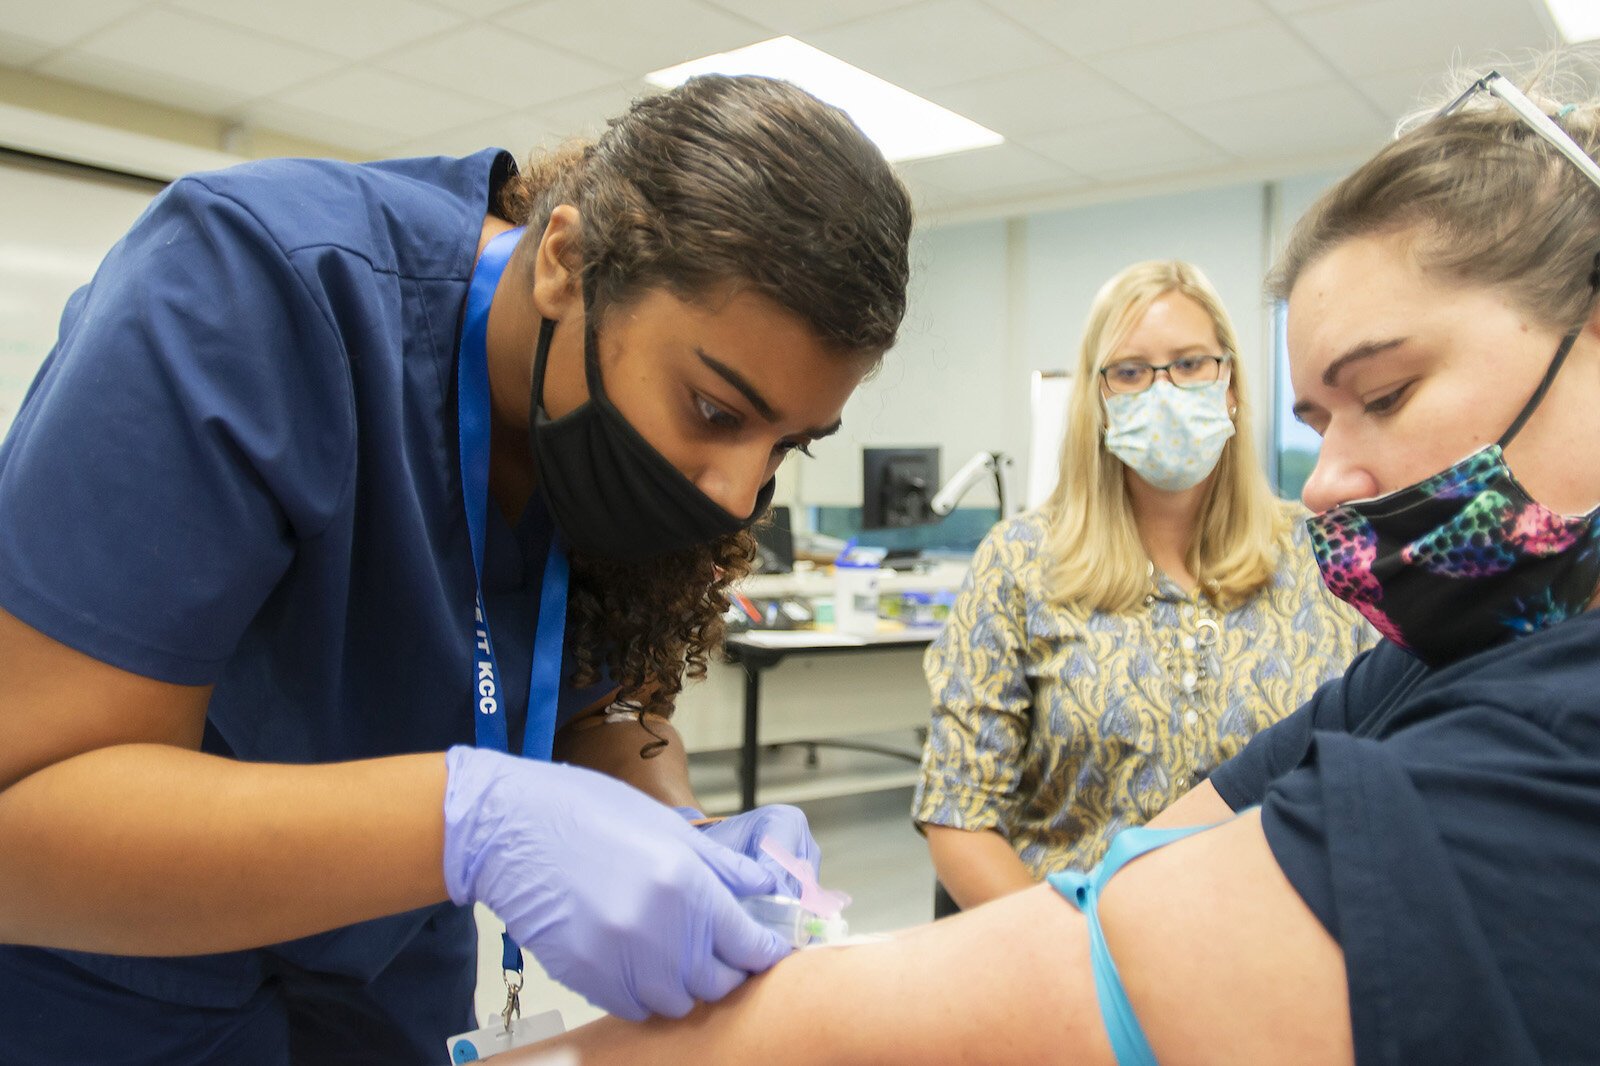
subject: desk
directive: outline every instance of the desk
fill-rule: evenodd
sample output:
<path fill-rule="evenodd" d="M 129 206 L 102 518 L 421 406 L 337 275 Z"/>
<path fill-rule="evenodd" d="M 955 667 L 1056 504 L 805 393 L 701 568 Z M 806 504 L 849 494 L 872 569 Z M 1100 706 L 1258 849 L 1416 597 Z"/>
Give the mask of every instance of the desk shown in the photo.
<path fill-rule="evenodd" d="M 740 811 L 749 811 L 757 805 L 761 673 L 793 655 L 834 655 L 900 649 L 921 653 L 937 635 L 941 627 L 919 627 L 867 636 L 853 636 L 824 632 L 800 631 L 751 631 L 731 636 L 726 640 L 726 651 L 730 660 L 742 667 L 745 679 L 739 773 Z"/>

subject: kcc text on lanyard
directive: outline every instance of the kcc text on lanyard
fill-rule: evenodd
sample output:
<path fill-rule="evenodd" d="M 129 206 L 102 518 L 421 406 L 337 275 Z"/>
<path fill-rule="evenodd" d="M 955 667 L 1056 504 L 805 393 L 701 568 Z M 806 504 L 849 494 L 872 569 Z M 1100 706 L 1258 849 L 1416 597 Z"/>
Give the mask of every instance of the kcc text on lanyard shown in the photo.
<path fill-rule="evenodd" d="M 489 313 L 497 285 L 524 229 L 519 227 L 491 238 L 480 257 L 469 284 L 458 362 L 458 414 L 462 488 L 477 585 L 473 639 L 474 674 L 472 681 L 476 745 L 509 752 L 509 739 L 500 680 L 483 594 L 486 523 L 489 503 L 490 404 L 486 344 Z M 567 555 L 558 530 L 553 530 L 544 569 L 530 670 L 529 693 L 522 749 L 523 757 L 549 760 L 558 711 L 569 574 Z M 508 983 L 507 1023 L 518 1010 L 517 997 L 523 966 L 521 951 L 508 935 L 503 935 L 503 963 Z"/>

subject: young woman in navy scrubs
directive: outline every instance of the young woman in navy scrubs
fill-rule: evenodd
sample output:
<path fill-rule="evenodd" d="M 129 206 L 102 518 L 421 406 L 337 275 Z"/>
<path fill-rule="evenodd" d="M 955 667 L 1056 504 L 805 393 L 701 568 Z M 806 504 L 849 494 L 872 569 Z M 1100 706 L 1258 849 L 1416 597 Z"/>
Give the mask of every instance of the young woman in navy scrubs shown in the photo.
<path fill-rule="evenodd" d="M 1519 103 L 1503 81 L 1488 79 L 1450 112 L 1415 127 L 1331 189 L 1297 226 L 1272 287 L 1289 301 L 1287 336 L 1297 413 L 1323 436 L 1319 460 L 1304 493 L 1324 580 L 1389 636 L 1295 713 L 1266 731 L 1152 824 L 1120 834 L 1095 875 L 1068 874 L 885 943 L 801 953 L 685 1023 L 599 1021 L 563 1039 L 587 1066 L 642 1062 L 892 1064 L 985 1063 L 1433 1066 L 1600 1062 L 1600 654 L 1600 179 L 1600 97 Z"/>
<path fill-rule="evenodd" d="M 282 159 L 182 179 L 161 194 L 64 310 L 60 335 L 0 452 L 0 945 L 0 1062 L 434 1062 L 471 1019 L 476 944 L 469 904 L 483 902 L 508 922 L 507 967 L 529 949 L 554 976 L 620 1016 L 681 1015 L 777 962 L 786 948 L 742 913 L 736 897 L 780 887 L 758 843 L 768 833 L 815 858 L 800 812 L 774 807 L 698 828 L 680 741 L 666 720 L 673 698 L 718 640 L 727 584 L 745 572 L 778 464 L 838 428 L 846 398 L 892 344 L 905 304 L 910 206 L 890 167 L 845 116 L 782 82 L 711 77 L 637 104 L 594 144 L 540 160 L 521 175 L 505 153 L 356 165 Z"/>

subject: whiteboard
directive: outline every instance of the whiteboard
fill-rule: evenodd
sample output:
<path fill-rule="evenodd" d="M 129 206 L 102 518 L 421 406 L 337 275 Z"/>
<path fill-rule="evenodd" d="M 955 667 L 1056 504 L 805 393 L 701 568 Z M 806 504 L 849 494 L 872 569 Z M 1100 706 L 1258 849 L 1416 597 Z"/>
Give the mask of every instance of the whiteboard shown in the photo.
<path fill-rule="evenodd" d="M 131 225 L 159 189 L 157 184 L 32 165 L 0 157 L 0 437 L 8 430 L 25 393 L 55 341 L 62 309 L 70 294 L 90 279 L 103 256 Z"/>
<path fill-rule="evenodd" d="M 1058 478 L 1060 452 L 1066 429 L 1071 380 L 1070 371 L 1032 371 L 1030 387 L 1030 436 L 1026 501 L 1026 508 L 1030 510 L 1044 503 L 1054 489 Z"/>

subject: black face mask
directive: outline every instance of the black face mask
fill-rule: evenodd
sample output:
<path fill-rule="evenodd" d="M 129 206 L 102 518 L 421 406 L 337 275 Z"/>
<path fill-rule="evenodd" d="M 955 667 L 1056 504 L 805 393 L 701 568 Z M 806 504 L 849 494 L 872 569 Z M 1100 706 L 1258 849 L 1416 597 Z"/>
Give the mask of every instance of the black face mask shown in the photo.
<path fill-rule="evenodd" d="M 559 419 L 550 419 L 541 402 L 554 320 L 542 320 L 535 356 L 530 409 L 530 444 L 541 493 L 568 546 L 579 551 L 624 562 L 639 562 L 717 540 L 753 525 L 768 509 L 776 483 L 771 478 L 762 488 L 750 516 L 734 517 L 710 498 L 645 440 L 607 398 L 601 380 L 592 311 L 586 298 L 585 369 L 589 400 Z"/>
<path fill-rule="evenodd" d="M 1381 633 L 1432 666 L 1441 666 L 1506 639 L 1539 631 L 1586 610 L 1600 582 L 1600 509 L 1581 516 L 1562 516 L 1541 505 L 1526 492 L 1505 463 L 1503 452 L 1543 399 L 1579 334 L 1567 334 L 1538 388 L 1502 438 L 1422 482 L 1373 499 L 1348 502 L 1307 520 L 1313 549 L 1329 591 L 1359 609 Z"/>

